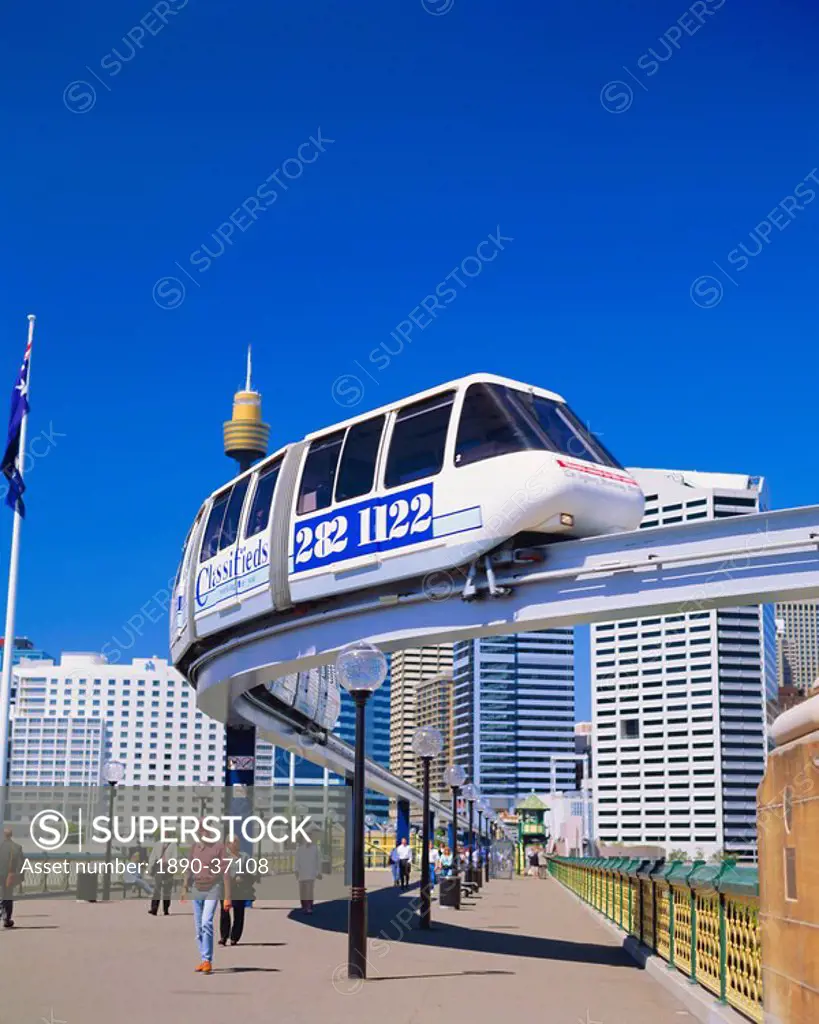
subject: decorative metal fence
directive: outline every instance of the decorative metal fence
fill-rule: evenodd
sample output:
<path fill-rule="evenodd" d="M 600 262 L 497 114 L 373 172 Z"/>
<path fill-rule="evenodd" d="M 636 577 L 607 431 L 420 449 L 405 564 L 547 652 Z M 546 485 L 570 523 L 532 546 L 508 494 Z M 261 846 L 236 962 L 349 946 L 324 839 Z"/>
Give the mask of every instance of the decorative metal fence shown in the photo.
<path fill-rule="evenodd" d="M 552 876 L 666 961 L 671 969 L 676 969 L 755 1022 L 763 1022 L 762 977 L 758 877 L 756 868 L 738 865 L 729 859 L 719 864 L 672 862 L 623 858 L 551 858 L 549 863 Z"/>

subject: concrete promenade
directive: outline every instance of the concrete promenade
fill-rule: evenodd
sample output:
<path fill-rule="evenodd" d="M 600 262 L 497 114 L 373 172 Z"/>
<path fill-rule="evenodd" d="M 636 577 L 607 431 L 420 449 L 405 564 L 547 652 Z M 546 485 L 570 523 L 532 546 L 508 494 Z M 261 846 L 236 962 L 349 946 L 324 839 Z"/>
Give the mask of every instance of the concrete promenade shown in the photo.
<path fill-rule="evenodd" d="M 148 916 L 146 899 L 93 904 L 46 900 L 16 904 L 16 929 L 0 932 L 0 1023 L 5 1024 L 213 1024 L 314 1024 L 318 1021 L 364 1024 L 450 1024 L 464 1020 L 500 1022 L 516 1017 L 558 1024 L 678 1024 L 695 1019 L 622 951 L 615 937 L 553 879 L 494 880 L 459 912 L 433 905 L 434 932 L 420 934 L 412 917 L 418 885 L 404 895 L 391 887 L 387 872 L 372 872 L 368 877 L 371 934 L 369 980 L 353 985 L 345 978 L 347 900 L 318 904 L 311 919 L 294 912 L 297 902 L 260 902 L 247 911 L 245 934 L 239 947 L 216 948 L 213 976 L 194 974 L 197 961 L 190 904 L 174 903 L 169 918 Z"/>

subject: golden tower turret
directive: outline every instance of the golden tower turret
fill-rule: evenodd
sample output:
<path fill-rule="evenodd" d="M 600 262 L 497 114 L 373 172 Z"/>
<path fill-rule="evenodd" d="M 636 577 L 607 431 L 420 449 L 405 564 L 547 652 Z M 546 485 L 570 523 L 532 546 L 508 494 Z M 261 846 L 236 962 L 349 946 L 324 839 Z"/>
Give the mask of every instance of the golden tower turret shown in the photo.
<path fill-rule="evenodd" d="M 257 460 L 263 457 L 267 452 L 270 426 L 262 421 L 261 394 L 251 388 L 251 349 L 249 345 L 247 358 L 246 387 L 234 394 L 232 418 L 223 424 L 224 449 L 227 456 L 236 460 L 239 465 L 240 472 L 246 470 Z"/>

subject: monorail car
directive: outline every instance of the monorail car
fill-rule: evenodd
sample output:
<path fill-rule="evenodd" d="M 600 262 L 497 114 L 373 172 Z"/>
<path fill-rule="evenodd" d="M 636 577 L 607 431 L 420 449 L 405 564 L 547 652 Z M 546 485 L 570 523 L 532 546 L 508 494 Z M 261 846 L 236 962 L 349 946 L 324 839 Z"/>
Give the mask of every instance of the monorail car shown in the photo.
<path fill-rule="evenodd" d="M 557 394 L 494 375 L 474 374 L 350 419 L 285 446 L 214 492 L 203 504 L 188 535 L 174 589 L 170 635 L 172 659 L 184 672 L 192 648 L 205 649 L 238 626 L 349 591 L 383 585 L 470 563 L 520 536 L 577 537 L 637 529 L 643 512 L 643 495 L 638 485 Z"/>

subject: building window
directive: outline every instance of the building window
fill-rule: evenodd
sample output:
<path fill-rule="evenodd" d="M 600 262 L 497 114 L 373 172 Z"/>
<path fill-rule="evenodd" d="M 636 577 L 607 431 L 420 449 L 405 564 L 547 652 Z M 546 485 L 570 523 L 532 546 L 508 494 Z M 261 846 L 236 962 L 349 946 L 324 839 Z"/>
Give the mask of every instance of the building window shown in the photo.
<path fill-rule="evenodd" d="M 620 724 L 621 728 L 620 733 L 622 739 L 639 739 L 640 734 L 639 723 L 639 719 L 623 719 Z"/>
<path fill-rule="evenodd" d="M 792 847 L 788 847 L 784 851 L 785 885 L 785 898 L 789 901 L 797 901 L 796 854 L 796 850 Z"/>

